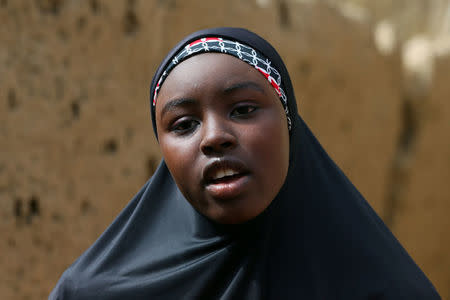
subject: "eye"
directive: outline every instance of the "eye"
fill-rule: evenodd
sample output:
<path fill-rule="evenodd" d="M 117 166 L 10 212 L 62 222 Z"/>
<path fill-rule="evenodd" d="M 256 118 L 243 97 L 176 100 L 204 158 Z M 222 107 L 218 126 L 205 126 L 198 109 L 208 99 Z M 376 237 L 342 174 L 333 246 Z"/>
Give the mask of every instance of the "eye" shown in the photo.
<path fill-rule="evenodd" d="M 235 117 L 246 117 L 251 114 L 256 110 L 257 110 L 257 107 L 253 105 L 249 105 L 247 104 L 245 105 L 241 105 L 235 108 L 231 113 L 232 116 Z"/>
<path fill-rule="evenodd" d="M 173 132 L 180 135 L 186 134 L 191 132 L 197 127 L 198 123 L 198 121 L 194 119 L 188 119 L 182 118 L 174 123 L 170 129 Z"/>

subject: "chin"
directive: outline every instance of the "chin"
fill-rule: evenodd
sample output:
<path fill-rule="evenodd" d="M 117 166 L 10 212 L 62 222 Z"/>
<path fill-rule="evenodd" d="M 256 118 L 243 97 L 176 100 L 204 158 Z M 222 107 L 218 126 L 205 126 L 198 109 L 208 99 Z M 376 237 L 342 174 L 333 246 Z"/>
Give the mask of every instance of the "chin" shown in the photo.
<path fill-rule="evenodd" d="M 241 210 L 239 213 L 227 212 L 223 212 L 222 210 L 222 212 L 209 215 L 207 215 L 208 218 L 217 223 L 227 225 L 236 225 L 245 223 L 255 218 L 263 212 L 256 213 L 254 211 L 253 214 L 243 214 Z"/>

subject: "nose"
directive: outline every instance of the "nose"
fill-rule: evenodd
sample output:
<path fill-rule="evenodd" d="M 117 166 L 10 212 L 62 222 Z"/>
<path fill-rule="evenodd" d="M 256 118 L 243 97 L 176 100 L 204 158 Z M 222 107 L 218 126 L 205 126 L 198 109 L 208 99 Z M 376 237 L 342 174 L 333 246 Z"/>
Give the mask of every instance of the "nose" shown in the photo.
<path fill-rule="evenodd" d="M 203 154 L 207 155 L 222 154 L 227 151 L 233 149 L 237 144 L 237 139 L 230 126 L 226 120 L 222 120 L 216 117 L 211 117 L 203 122 L 202 127 L 203 134 L 202 135 L 202 139 L 200 143 L 200 150 Z"/>

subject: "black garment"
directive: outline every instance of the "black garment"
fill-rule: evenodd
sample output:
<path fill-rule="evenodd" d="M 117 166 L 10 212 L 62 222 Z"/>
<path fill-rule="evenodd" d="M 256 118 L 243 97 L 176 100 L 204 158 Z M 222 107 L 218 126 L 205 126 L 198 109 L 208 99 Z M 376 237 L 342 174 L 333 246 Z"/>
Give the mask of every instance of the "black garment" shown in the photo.
<path fill-rule="evenodd" d="M 287 95 L 292 121 L 290 136 L 290 163 L 287 178 L 278 195 L 267 209 L 255 219 L 241 225 L 218 225 L 198 213 L 185 199 L 178 189 L 163 160 L 154 175 L 102 235 L 63 275 L 49 299 L 345 299 L 440 299 L 436 290 L 356 189 L 329 157 L 297 113 L 296 101 L 287 71 L 279 55 L 265 40 L 247 30 L 232 28 L 215 28 L 193 33 L 172 50 L 159 68 L 152 83 L 152 95 L 157 80 L 173 54 L 189 42 L 205 36 L 220 36 L 245 43 L 258 50 L 271 60 L 283 78 L 283 88 Z M 154 111 L 152 111 L 153 123 L 155 128 Z"/>

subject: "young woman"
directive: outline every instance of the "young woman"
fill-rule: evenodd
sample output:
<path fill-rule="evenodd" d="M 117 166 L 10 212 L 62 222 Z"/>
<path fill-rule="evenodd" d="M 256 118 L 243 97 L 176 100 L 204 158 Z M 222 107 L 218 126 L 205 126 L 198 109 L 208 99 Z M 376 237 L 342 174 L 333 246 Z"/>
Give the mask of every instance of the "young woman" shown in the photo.
<path fill-rule="evenodd" d="M 298 114 L 295 97 L 287 70 L 275 49 L 259 36 L 244 29 L 232 28 L 214 28 L 193 33 L 180 42 L 166 57 L 155 74 L 151 86 L 151 110 L 153 125 L 164 158 L 155 174 L 96 242 L 65 272 L 49 299 L 407 299 L 440 299 L 433 286 L 355 188 L 328 156 Z"/>

